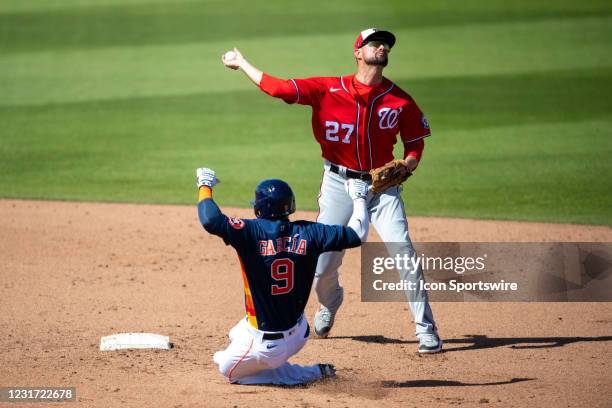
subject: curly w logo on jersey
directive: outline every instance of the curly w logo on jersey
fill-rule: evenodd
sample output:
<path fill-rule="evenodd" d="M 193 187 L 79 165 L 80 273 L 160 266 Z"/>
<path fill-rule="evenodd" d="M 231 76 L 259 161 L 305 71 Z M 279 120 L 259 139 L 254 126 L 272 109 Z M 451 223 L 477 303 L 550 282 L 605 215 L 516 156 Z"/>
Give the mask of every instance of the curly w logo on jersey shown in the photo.
<path fill-rule="evenodd" d="M 379 121 L 379 129 L 392 129 L 398 125 L 399 119 L 399 115 L 402 110 L 402 108 L 397 109 L 393 109 L 388 107 L 383 107 L 378 111 Z"/>

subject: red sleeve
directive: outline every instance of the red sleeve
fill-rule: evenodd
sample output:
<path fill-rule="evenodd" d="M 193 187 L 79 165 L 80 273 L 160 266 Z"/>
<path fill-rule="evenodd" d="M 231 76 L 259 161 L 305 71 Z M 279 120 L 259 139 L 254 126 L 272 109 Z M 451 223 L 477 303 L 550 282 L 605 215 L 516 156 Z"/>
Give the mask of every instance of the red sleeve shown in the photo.
<path fill-rule="evenodd" d="M 322 94 L 324 94 L 325 88 L 324 78 L 291 79 L 287 80 L 282 80 L 264 73 L 260 85 L 260 89 L 271 96 L 283 99 L 287 103 L 291 104 L 296 103 L 304 105 L 316 105 Z"/>
<path fill-rule="evenodd" d="M 421 158 L 424 148 L 424 139 L 422 138 L 412 142 L 404 142 L 404 159 L 410 156 L 415 157 L 419 162 Z"/>
<path fill-rule="evenodd" d="M 405 145 L 408 143 L 414 142 L 430 135 L 431 133 L 429 123 L 422 112 L 413 100 L 410 100 L 410 102 L 400 114 L 400 136 Z"/>
<path fill-rule="evenodd" d="M 326 80 L 330 79 L 323 77 L 312 77 L 314 78 L 298 79 L 289 80 L 294 83 L 298 93 L 297 103 L 304 105 L 308 105 L 312 106 L 318 104 L 320 99 L 324 95 L 326 88 Z"/>
<path fill-rule="evenodd" d="M 290 80 L 282 80 L 264 73 L 263 73 L 260 85 L 261 90 L 271 96 L 282 99 L 287 103 L 297 103 L 298 93 L 297 86 Z"/>

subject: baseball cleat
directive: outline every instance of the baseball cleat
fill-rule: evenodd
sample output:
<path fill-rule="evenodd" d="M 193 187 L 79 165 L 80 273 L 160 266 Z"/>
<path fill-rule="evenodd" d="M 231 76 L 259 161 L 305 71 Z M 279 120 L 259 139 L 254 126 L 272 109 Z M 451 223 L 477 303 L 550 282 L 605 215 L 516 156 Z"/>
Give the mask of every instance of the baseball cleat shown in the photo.
<path fill-rule="evenodd" d="M 426 334 L 421 334 L 419 337 L 419 345 L 418 352 L 423 354 L 432 353 L 437 353 L 441 351 L 443 343 L 438 334 L 434 333 L 430 333 Z"/>
<path fill-rule="evenodd" d="M 323 379 L 335 378 L 336 376 L 336 371 L 334 366 L 330 364 L 318 364 L 319 368 L 321 372 L 322 378 Z"/>
<path fill-rule="evenodd" d="M 333 313 L 327 308 L 321 305 L 319 309 L 315 314 L 314 321 L 314 330 L 317 337 L 322 338 L 326 338 L 328 335 L 334 323 L 335 314 Z"/>

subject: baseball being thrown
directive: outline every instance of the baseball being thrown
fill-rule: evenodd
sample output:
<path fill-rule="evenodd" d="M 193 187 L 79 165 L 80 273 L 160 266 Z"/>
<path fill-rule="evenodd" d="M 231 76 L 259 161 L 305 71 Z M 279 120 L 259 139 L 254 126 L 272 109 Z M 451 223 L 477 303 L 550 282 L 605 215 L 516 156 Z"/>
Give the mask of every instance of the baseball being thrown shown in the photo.
<path fill-rule="evenodd" d="M 224 58 L 226 61 L 230 61 L 235 59 L 237 55 L 235 51 L 228 51 L 224 54 Z"/>

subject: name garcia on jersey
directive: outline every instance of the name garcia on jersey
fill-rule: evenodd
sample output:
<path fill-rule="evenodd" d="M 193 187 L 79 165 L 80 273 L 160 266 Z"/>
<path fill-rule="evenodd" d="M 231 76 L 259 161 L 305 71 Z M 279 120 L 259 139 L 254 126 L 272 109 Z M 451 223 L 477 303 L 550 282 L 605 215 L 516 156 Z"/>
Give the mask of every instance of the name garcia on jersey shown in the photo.
<path fill-rule="evenodd" d="M 263 256 L 272 256 L 282 252 L 293 253 L 300 255 L 306 255 L 307 251 L 307 240 L 299 238 L 299 235 L 294 235 L 293 237 L 289 236 L 284 237 L 280 237 L 274 240 L 262 240 L 258 242 L 259 253 Z"/>

